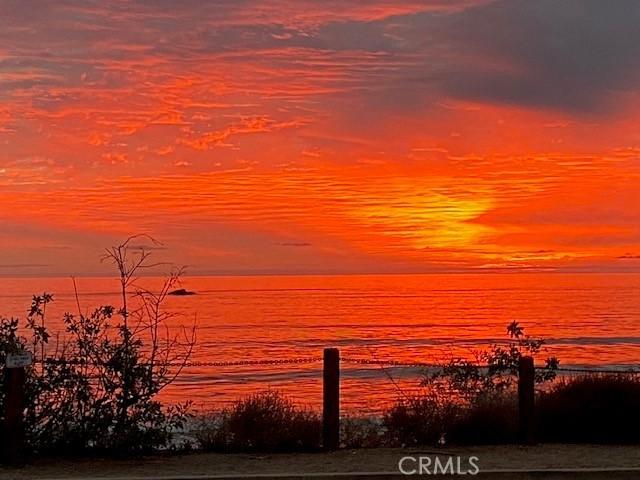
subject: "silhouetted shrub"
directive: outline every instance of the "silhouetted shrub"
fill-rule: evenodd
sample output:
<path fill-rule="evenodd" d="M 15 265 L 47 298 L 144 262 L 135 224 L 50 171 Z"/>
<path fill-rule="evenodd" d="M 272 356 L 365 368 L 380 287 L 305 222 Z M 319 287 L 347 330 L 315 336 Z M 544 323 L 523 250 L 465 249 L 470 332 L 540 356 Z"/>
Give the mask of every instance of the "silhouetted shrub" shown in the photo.
<path fill-rule="evenodd" d="M 432 395 L 402 398 L 384 414 L 383 423 L 386 433 L 387 442 L 391 445 L 397 446 L 434 445 L 443 441 L 450 428 L 457 420 L 461 414 L 461 406 L 451 401 L 444 401 Z"/>
<path fill-rule="evenodd" d="M 371 417 L 359 417 L 345 416 L 340 419 L 340 443 L 342 448 L 352 449 L 365 448 L 374 448 L 383 446 L 385 442 L 385 430 L 380 419 Z"/>
<path fill-rule="evenodd" d="M 516 442 L 518 433 L 518 403 L 517 396 L 512 392 L 496 392 L 477 397 L 472 403 L 461 409 L 461 413 L 454 423 L 450 426 L 447 436 L 447 441 L 456 444 L 478 445 L 483 444 L 506 444 Z"/>
<path fill-rule="evenodd" d="M 223 452 L 230 451 L 232 446 L 232 434 L 229 428 L 229 424 L 226 419 L 228 415 L 228 410 L 220 412 L 210 412 L 205 414 L 201 414 L 196 417 L 194 424 L 192 428 L 192 433 L 196 440 L 198 449 L 203 451 L 214 452 Z"/>
<path fill-rule="evenodd" d="M 538 400 L 538 438 L 545 442 L 590 443 L 640 443 L 640 380 L 637 376 L 621 375 L 591 375 L 562 380 L 547 392 L 541 394 Z"/>
<path fill-rule="evenodd" d="M 472 404 L 438 398 L 428 395 L 420 397 L 400 400 L 385 413 L 383 424 L 386 430 L 385 439 L 388 444 L 398 446 L 457 444 L 496 444 L 511 443 L 517 441 L 517 397 L 510 392 L 493 393 L 475 398 Z"/>
<path fill-rule="evenodd" d="M 251 395 L 238 401 L 230 408 L 219 413 L 204 418 L 196 429 L 195 435 L 202 449 L 208 451 L 247 452 L 274 452 L 311 451 L 319 449 L 321 444 L 321 421 L 318 415 L 312 411 L 298 408 L 289 400 L 276 391 L 267 391 Z"/>

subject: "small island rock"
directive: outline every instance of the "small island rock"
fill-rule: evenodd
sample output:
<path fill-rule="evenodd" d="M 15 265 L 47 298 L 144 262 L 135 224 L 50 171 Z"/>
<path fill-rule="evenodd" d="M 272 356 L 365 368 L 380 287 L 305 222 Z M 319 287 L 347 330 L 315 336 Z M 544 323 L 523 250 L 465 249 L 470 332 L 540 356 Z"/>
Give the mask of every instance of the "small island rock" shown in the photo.
<path fill-rule="evenodd" d="M 196 293 L 192 291 L 189 291 L 185 289 L 178 289 L 168 293 L 168 295 L 181 296 L 195 295 Z"/>

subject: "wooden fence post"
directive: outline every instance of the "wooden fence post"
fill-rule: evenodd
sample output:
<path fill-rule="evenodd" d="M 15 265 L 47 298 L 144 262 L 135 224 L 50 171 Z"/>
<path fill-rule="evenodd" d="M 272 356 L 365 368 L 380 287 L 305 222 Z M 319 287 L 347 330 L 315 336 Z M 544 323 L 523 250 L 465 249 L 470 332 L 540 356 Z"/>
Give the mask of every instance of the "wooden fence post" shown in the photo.
<path fill-rule="evenodd" d="M 519 424 L 519 434 L 521 443 L 527 445 L 533 445 L 535 441 L 535 377 L 534 360 L 531 356 L 520 357 L 518 372 Z"/>
<path fill-rule="evenodd" d="M 26 376 L 24 367 L 16 368 L 5 368 L 5 405 L 2 446 L 2 459 L 3 463 L 14 465 L 22 463 L 24 451 L 23 447 L 24 441 L 24 419 L 23 419 L 25 404 L 25 382 Z"/>
<path fill-rule="evenodd" d="M 323 448 L 326 450 L 336 450 L 339 448 L 340 416 L 339 396 L 340 380 L 340 361 L 339 350 L 336 348 L 324 348 L 323 367 Z"/>

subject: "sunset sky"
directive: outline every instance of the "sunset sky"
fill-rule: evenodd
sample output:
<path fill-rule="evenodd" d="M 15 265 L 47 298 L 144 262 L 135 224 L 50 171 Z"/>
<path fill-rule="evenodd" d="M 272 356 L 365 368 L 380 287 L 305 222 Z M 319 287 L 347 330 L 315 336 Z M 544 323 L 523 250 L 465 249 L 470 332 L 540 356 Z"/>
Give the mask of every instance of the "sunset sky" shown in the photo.
<path fill-rule="evenodd" d="M 639 271 L 640 259 L 640 1 L 323 0 L 143 1 L 117 0 L 0 1 L 0 275 L 84 275 L 104 272 L 100 252 L 131 234 L 146 233 L 163 242 L 156 259 L 185 264 L 193 274 L 521 271 Z"/>

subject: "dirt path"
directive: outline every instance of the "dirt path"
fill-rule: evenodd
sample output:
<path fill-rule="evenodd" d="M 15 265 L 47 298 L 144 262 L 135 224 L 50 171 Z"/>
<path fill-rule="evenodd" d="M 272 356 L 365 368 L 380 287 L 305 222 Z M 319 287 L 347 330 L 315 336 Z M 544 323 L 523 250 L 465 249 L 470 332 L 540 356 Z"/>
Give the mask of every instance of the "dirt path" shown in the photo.
<path fill-rule="evenodd" d="M 619 478 L 640 479 L 640 446 L 593 446 L 545 445 L 533 447 L 516 447 L 512 446 L 430 449 L 377 449 L 342 451 L 334 453 L 268 455 L 212 454 L 199 454 L 168 456 L 156 456 L 144 459 L 115 461 L 111 460 L 42 460 L 21 469 L 0 469 L 0 480 L 89 479 L 188 479 L 221 478 L 237 476 L 251 476 L 262 478 L 283 475 L 292 478 L 323 478 L 332 473 L 348 473 L 354 478 L 356 472 L 368 473 L 357 478 L 399 478 L 398 463 L 401 458 L 427 456 L 434 460 L 437 455 L 443 463 L 451 456 L 461 456 L 463 471 L 470 456 L 476 456 L 481 475 L 474 478 L 511 478 L 515 479 L 536 478 L 600 478 L 610 480 Z M 405 460 L 405 466 L 408 471 L 417 466 L 417 460 Z M 551 475 L 538 473 L 523 473 L 551 469 L 557 472 Z M 561 470 L 581 468 L 581 473 L 569 473 Z"/>

